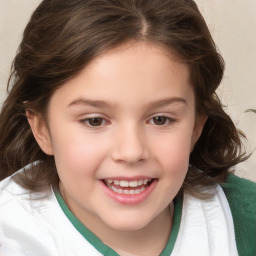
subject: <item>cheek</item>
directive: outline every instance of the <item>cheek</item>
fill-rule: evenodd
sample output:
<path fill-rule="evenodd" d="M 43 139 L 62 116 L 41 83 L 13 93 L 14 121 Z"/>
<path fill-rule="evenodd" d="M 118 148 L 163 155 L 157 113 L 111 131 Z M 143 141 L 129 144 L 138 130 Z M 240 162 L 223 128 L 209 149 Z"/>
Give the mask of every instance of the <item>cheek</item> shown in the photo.
<path fill-rule="evenodd" d="M 191 144 L 191 138 L 190 134 L 184 134 L 178 135 L 180 134 L 174 134 L 172 137 L 172 135 L 166 138 L 161 142 L 157 141 L 157 139 L 154 143 L 155 147 L 155 154 L 157 154 L 159 159 L 168 166 L 169 164 L 170 166 L 177 165 L 182 165 L 184 162 L 186 166 L 189 159 Z"/>
<path fill-rule="evenodd" d="M 181 150 L 171 150 L 165 154 L 162 154 L 162 159 L 161 163 L 162 165 L 162 169 L 164 172 L 165 177 L 167 182 L 171 183 L 173 186 L 173 183 L 177 184 L 182 184 L 188 170 L 189 160 L 189 152 L 191 152 L 187 149 L 183 149 L 183 151 L 181 147 Z"/>
<path fill-rule="evenodd" d="M 73 131 L 69 130 L 69 132 L 55 134 L 53 142 L 53 148 L 56 165 L 58 172 L 60 176 L 65 175 L 72 176 L 72 179 L 78 179 L 92 174 L 99 164 L 103 154 L 102 151 L 104 150 L 97 141 L 92 141 L 92 139 L 85 137 L 83 133 L 78 133 L 77 130 Z"/>
<path fill-rule="evenodd" d="M 170 191 L 177 193 L 181 186 L 182 186 L 183 182 L 188 170 L 191 142 L 191 137 L 189 133 L 185 134 L 184 133 L 181 135 L 171 136 L 160 144 L 156 144 L 155 150 L 156 158 L 161 166 L 162 172 L 163 177 L 164 177 L 163 181 L 165 184 L 165 188 L 167 189 L 166 193 L 170 193 Z"/>

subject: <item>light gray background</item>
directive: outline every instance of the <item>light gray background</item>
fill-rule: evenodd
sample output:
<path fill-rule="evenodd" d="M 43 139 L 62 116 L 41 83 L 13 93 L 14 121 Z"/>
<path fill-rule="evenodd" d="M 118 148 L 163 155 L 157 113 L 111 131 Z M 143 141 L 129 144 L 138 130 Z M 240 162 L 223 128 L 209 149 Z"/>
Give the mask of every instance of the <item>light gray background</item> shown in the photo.
<path fill-rule="evenodd" d="M 225 105 L 227 105 L 227 111 L 239 128 L 243 130 L 248 138 L 247 148 L 252 151 L 256 146 L 256 114 L 244 112 L 250 108 L 256 108 L 256 24 L 256 1 L 252 0 L 196 0 L 200 9 L 206 20 L 216 43 L 226 62 L 226 69 L 224 79 L 218 92 L 220 97 Z M 32 12 L 41 0 L 0 0 L 0 106 L 6 96 L 6 85 L 12 60 L 14 57 L 22 35 L 23 30 Z M 256 153 L 253 153 L 251 158 L 237 167 L 237 174 L 250 179 L 256 181 Z"/>

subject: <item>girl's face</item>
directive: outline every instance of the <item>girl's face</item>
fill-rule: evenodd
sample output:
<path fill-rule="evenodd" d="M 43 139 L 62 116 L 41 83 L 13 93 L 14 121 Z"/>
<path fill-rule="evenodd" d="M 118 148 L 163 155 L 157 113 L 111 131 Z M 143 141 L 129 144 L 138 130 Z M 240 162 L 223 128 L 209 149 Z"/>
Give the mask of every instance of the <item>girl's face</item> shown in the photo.
<path fill-rule="evenodd" d="M 107 52 L 98 57 L 75 77 L 55 92 L 50 101 L 48 110 L 47 125 L 40 123 L 37 133 L 34 128 L 34 133 L 43 150 L 48 154 L 54 155 L 57 169 L 60 179 L 60 191 L 65 201 L 76 216 L 91 230 L 106 227 L 116 230 L 138 230 L 144 228 L 164 213 L 182 186 L 189 164 L 189 156 L 201 132 L 205 118 L 195 114 L 195 99 L 189 76 L 189 69 L 185 64 L 179 63 L 175 57 L 161 48 L 150 44 L 142 43 L 133 44 L 129 43 Z"/>

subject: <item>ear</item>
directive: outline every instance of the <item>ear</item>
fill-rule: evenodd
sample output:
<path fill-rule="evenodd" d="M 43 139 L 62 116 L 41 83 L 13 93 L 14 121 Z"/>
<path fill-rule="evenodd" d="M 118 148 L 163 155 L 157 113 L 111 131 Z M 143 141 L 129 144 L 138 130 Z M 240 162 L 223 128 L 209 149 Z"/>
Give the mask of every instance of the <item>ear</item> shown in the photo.
<path fill-rule="evenodd" d="M 194 147 L 196 143 L 200 137 L 204 126 L 206 122 L 208 117 L 204 115 L 197 115 L 196 118 L 194 127 L 192 136 L 191 145 L 191 152 L 192 152 Z"/>
<path fill-rule="evenodd" d="M 46 122 L 42 116 L 31 111 L 27 110 L 26 113 L 27 119 L 31 128 L 33 135 L 42 151 L 48 155 L 53 155 L 53 151 L 52 146 L 51 139 L 48 127 Z"/>

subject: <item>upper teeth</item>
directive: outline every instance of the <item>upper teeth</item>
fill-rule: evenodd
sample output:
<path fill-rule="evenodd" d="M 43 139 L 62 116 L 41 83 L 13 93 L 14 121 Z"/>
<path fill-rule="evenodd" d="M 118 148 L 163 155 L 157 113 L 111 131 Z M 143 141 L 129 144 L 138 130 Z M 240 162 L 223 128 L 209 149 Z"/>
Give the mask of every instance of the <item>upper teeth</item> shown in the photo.
<path fill-rule="evenodd" d="M 115 185 L 119 185 L 121 187 L 135 187 L 140 186 L 144 184 L 145 185 L 151 180 L 149 179 L 144 179 L 131 181 L 123 180 L 116 180 L 108 179 L 105 181 L 109 184 L 114 183 Z"/>

